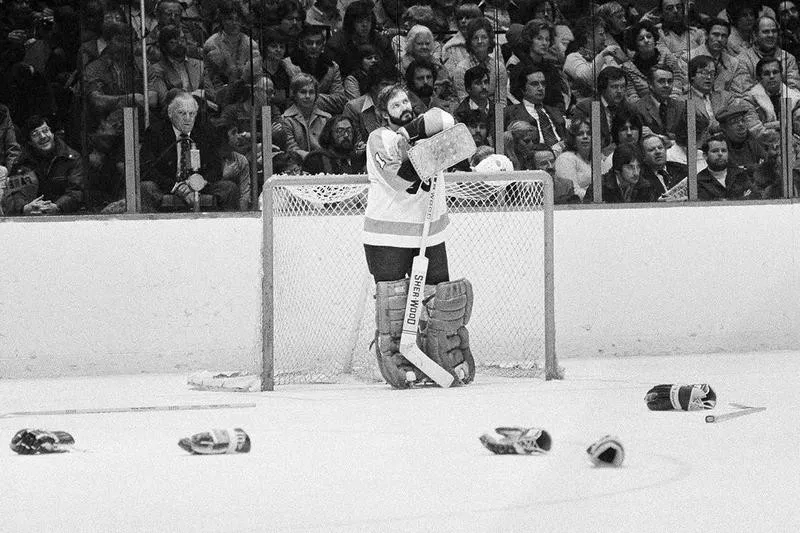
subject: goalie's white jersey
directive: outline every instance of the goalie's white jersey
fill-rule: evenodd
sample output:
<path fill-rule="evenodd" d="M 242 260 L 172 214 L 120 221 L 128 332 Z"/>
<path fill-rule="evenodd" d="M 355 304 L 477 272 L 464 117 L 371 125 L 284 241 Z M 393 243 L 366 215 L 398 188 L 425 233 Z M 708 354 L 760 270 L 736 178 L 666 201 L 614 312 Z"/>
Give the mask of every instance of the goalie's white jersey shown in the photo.
<path fill-rule="evenodd" d="M 408 144 L 404 137 L 386 127 L 382 127 L 370 132 L 367 144 L 367 172 L 370 181 L 363 233 L 364 244 L 418 249 L 429 198 L 429 194 L 421 189 L 416 194 L 410 194 L 405 190 L 412 184 L 398 176 L 398 171 L 403 161 L 407 159 Z M 449 224 L 447 209 L 444 178 L 440 176 L 437 180 L 435 205 L 432 215 L 427 245 L 432 246 L 444 242 Z"/>

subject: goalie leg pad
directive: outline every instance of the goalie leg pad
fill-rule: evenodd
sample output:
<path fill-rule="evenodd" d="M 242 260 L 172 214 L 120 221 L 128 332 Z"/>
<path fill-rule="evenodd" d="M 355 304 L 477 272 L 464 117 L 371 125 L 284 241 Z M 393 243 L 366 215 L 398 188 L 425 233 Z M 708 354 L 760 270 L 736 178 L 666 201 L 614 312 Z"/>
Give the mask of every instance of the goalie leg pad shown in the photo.
<path fill-rule="evenodd" d="M 426 301 L 428 317 L 426 328 L 420 336 L 423 340 L 426 354 L 464 384 L 470 383 L 474 378 L 475 366 L 469 345 L 469 336 L 466 327 L 471 315 L 473 302 L 473 295 L 471 283 L 466 278 L 454 281 L 444 282 L 437 285 L 434 298 Z"/>
<path fill-rule="evenodd" d="M 378 282 L 376 286 L 376 336 L 375 341 L 377 362 L 381 374 L 388 384 L 394 388 L 404 389 L 409 387 L 408 372 L 412 372 L 416 375 L 422 374 L 401 355 L 399 348 L 409 283 L 408 279 L 387 282 Z"/>

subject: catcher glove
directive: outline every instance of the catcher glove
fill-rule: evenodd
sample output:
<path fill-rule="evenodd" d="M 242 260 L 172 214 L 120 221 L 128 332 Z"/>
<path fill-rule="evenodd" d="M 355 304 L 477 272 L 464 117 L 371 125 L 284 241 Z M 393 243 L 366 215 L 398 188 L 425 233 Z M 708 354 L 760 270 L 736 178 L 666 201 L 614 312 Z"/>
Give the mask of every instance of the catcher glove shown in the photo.
<path fill-rule="evenodd" d="M 540 428 L 504 427 L 499 427 L 494 430 L 503 437 L 498 440 L 493 435 L 485 434 L 480 437 L 481 443 L 488 449 L 496 454 L 518 454 L 522 455 L 541 454 L 547 453 L 551 448 L 552 440 L 549 434 L 546 430 Z"/>

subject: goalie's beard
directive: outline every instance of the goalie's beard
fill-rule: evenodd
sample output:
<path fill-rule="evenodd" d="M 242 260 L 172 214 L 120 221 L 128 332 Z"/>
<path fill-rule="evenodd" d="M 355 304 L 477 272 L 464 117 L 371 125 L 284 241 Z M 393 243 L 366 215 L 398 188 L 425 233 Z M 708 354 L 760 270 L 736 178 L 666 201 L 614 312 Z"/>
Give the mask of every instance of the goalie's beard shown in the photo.
<path fill-rule="evenodd" d="M 395 117 L 389 114 L 389 121 L 393 124 L 399 127 L 404 126 L 412 121 L 414 117 L 413 111 L 407 110 L 401 113 L 399 117 Z"/>

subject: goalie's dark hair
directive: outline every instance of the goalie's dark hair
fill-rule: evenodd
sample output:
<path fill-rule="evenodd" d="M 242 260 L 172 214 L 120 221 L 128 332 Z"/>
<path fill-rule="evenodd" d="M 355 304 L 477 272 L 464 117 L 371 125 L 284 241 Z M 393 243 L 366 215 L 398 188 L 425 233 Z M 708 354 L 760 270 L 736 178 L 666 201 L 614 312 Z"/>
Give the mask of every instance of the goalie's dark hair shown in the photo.
<path fill-rule="evenodd" d="M 388 113 L 388 103 L 392 98 L 401 92 L 406 93 L 406 89 L 402 84 L 397 83 L 393 85 L 385 87 L 379 92 L 377 100 L 375 102 L 375 107 L 381 117 L 383 113 Z"/>

